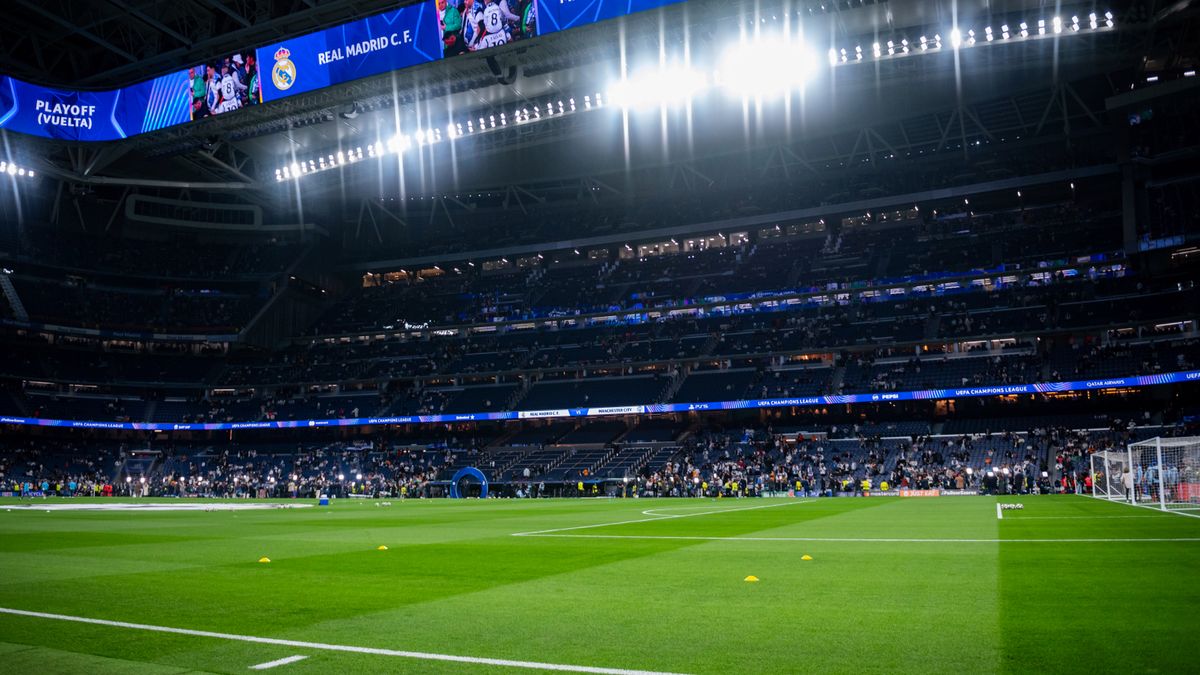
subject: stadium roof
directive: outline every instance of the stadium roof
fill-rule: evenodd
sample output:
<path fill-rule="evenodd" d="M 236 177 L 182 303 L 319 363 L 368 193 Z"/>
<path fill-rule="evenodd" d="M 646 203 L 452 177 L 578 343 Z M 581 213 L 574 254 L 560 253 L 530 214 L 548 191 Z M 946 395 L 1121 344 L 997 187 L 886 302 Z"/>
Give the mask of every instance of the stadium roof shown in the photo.
<path fill-rule="evenodd" d="M 577 179 L 633 166 L 672 162 L 803 141 L 823 148 L 814 158 L 838 162 L 901 153 L 931 127 L 942 148 L 980 137 L 995 140 L 1002 127 L 1060 135 L 1101 123 L 1104 100 L 1148 67 L 1195 56 L 1196 10 L 1166 3 L 1143 10 L 1127 5 L 1062 7 L 1063 14 L 1113 11 L 1119 24 L 1116 31 L 909 58 L 886 59 L 830 68 L 823 55 L 827 44 L 846 49 L 908 38 L 939 33 L 949 42 L 949 26 L 988 26 L 1052 16 L 1055 8 L 1028 1 L 925 2 L 914 0 L 742 4 L 694 0 L 686 3 L 325 89 L 109 144 L 86 147 L 8 134 L 10 161 L 35 166 L 79 195 L 99 191 L 117 199 L 124 190 L 202 191 L 290 212 L 283 218 L 331 220 L 356 209 L 357 200 L 444 194 L 562 178 Z M 199 58 L 317 30 L 396 5 L 378 1 L 227 2 L 207 0 L 168 3 L 113 0 L 91 3 L 14 1 L 0 32 L 6 71 L 42 83 L 90 87 L 119 85 L 184 67 Z M 296 162 L 389 141 L 400 127 L 437 127 L 605 91 L 626 72 L 683 54 L 709 68 L 725 46 L 763 26 L 802 33 L 806 42 L 819 45 L 821 71 L 794 106 L 767 108 L 761 123 L 747 123 L 740 104 L 721 100 L 695 104 L 687 120 L 689 152 L 670 155 L 614 122 L 614 115 L 567 115 L 460 140 L 411 159 L 403 181 L 396 163 L 370 162 L 278 184 L 275 171 Z M 765 63 L 764 69 L 788 69 L 783 64 Z"/>

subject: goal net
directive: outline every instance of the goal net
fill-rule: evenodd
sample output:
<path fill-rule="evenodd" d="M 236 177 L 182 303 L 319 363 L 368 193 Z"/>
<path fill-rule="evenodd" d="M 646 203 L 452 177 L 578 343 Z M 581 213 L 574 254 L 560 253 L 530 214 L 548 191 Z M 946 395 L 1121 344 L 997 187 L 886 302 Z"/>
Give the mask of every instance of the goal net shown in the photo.
<path fill-rule="evenodd" d="M 1094 453 L 1091 458 L 1092 490 L 1095 497 L 1119 501 L 1131 502 L 1133 478 L 1132 467 L 1132 454 L 1128 451 L 1109 450 Z"/>
<path fill-rule="evenodd" d="M 1200 437 L 1163 438 L 1159 437 L 1128 445 L 1128 462 L 1132 470 L 1132 502 L 1168 510 L 1191 511 L 1200 513 Z"/>

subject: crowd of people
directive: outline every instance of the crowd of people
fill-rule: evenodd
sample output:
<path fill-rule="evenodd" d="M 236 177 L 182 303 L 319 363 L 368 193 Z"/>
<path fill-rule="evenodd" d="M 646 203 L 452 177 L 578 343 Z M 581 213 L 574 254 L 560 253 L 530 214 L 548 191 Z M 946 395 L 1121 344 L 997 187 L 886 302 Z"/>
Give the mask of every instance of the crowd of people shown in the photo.
<path fill-rule="evenodd" d="M 789 495 L 815 497 L 909 490 L 965 491 L 986 494 L 1091 493 L 1091 455 L 1146 436 L 1134 423 L 1113 419 L 1107 431 L 1048 426 L 1023 432 L 1003 431 L 955 435 L 915 435 L 905 438 L 866 435 L 844 439 L 776 433 L 764 426 L 731 431 L 697 431 L 671 446 L 667 460 L 633 467 L 627 476 L 597 475 L 585 469 L 550 481 L 541 471 L 514 473 L 506 480 L 496 459 L 512 449 L 502 445 L 481 451 L 478 440 L 402 444 L 383 440 L 283 446 L 184 446 L 150 449 L 131 444 L 78 445 L 43 442 L 6 443 L 0 458 L 0 491 L 20 496 L 124 496 L 257 498 L 382 497 L 415 498 L 447 495 L 453 472 L 465 466 L 478 466 L 498 483 L 492 496 L 751 497 Z M 1154 431 L 1165 436 L 1187 431 L 1175 425 Z M 642 452 L 641 448 L 614 448 L 614 454 Z M 568 457 L 573 449 L 563 445 L 558 454 Z M 547 467 L 557 463 L 543 451 Z"/>
<path fill-rule="evenodd" d="M 192 88 L 192 119 L 196 120 L 233 111 L 249 105 L 262 103 L 260 75 L 254 50 L 248 50 L 245 54 L 236 53 L 219 60 L 188 69 L 188 78 Z"/>

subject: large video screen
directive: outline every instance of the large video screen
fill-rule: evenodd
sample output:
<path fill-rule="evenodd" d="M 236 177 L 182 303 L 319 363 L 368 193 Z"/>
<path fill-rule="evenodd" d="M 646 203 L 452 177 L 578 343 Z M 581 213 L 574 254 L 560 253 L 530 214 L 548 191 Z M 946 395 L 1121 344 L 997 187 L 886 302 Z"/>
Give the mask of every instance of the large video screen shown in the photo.
<path fill-rule="evenodd" d="M 30 135 L 73 141 L 112 141 L 184 123 L 190 120 L 190 85 L 183 71 L 116 90 L 85 92 L 47 88 L 0 75 L 0 128 Z"/>
<path fill-rule="evenodd" d="M 264 100 L 270 101 L 439 59 L 441 51 L 436 30 L 434 0 L 424 2 L 259 48 L 258 59 L 263 66 L 262 90 Z"/>
<path fill-rule="evenodd" d="M 540 0 L 539 34 L 543 35 L 580 26 L 602 21 L 681 2 L 683 0 Z"/>
<path fill-rule="evenodd" d="M 449 57 L 496 47 L 535 36 L 537 32 L 537 0 L 435 0 L 438 8 L 438 26 L 443 46 L 443 56 Z"/>
<path fill-rule="evenodd" d="M 247 49 L 236 53 L 201 64 L 186 71 L 192 95 L 190 113 L 193 120 L 235 111 L 247 106 L 263 102 L 258 63 L 255 50 Z"/>
<path fill-rule="evenodd" d="M 109 91 L 76 91 L 47 88 L 0 74 L 0 130 L 71 141 L 112 141 L 242 109 L 258 104 L 452 56 L 463 55 L 566 29 L 671 4 L 680 0 L 425 0 L 418 3 L 262 47 L 244 49 L 151 80 Z"/>

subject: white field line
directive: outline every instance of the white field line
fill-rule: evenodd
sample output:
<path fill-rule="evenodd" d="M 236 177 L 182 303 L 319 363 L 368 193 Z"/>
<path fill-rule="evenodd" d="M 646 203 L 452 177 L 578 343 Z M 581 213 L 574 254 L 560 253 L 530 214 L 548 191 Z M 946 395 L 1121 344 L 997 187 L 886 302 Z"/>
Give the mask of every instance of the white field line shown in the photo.
<path fill-rule="evenodd" d="M 805 537 L 757 537 L 745 536 L 723 537 L 719 536 L 629 535 L 577 534 L 543 534 L 529 533 L 521 536 L 557 538 L 581 538 L 604 539 L 722 541 L 747 542 L 822 542 L 845 543 L 1039 543 L 1115 543 L 1138 542 L 1200 542 L 1200 537 L 1178 538 L 1036 538 L 1014 539 L 956 538 L 893 538 Z"/>
<path fill-rule="evenodd" d="M 17 504 L 9 504 L 4 506 L 5 511 L 65 511 L 176 512 L 180 511 L 197 512 L 298 509 L 312 508 L 313 504 L 265 502 L 234 503 L 215 501 L 202 503 L 194 502 L 164 502 L 130 503 L 126 502 L 100 503 L 77 502 L 73 503 Z"/>
<path fill-rule="evenodd" d="M 1094 497 L 1092 498 L 1104 502 L 1147 509 L 1161 513 L 1167 513 L 1182 516 L 1196 518 L 1200 518 L 1200 514 L 1187 513 L 1179 510 L 1166 509 L 1165 511 L 1156 505 L 1148 505 L 1108 499 L 1101 497 Z"/>
<path fill-rule="evenodd" d="M 1014 517 L 1019 521 L 1032 520 L 1041 520 L 1052 519 L 1056 520 L 1063 519 L 1095 519 L 1100 520 L 1123 519 L 1153 519 L 1155 516 L 1151 514 L 1143 515 L 1125 515 L 1121 516 L 1099 515 L 1078 515 L 1056 516 L 1032 516 L 1018 515 Z M 1014 516 L 1010 514 L 1010 519 Z"/>
<path fill-rule="evenodd" d="M 251 666 L 250 669 L 255 670 L 264 670 L 296 662 L 308 658 L 307 656 L 301 655 L 294 655 L 291 656 Z"/>
<path fill-rule="evenodd" d="M 1003 518 L 1002 508 L 1000 503 L 996 503 L 996 515 L 998 520 L 1002 520 Z"/>
<path fill-rule="evenodd" d="M 816 500 L 796 500 L 787 502 L 750 507 L 714 510 L 695 513 L 671 515 L 659 515 L 648 518 L 557 528 L 535 531 L 514 533 L 510 536 L 537 536 L 548 535 L 553 533 L 620 525 L 702 516 L 779 507 L 807 503 Z"/>
<path fill-rule="evenodd" d="M 502 667 L 612 675 L 672 675 L 653 671 L 597 667 L 441 654 L 312 642 L 235 634 L 152 625 L 31 611 L 0 607 L 0 614 L 4 614 L 129 629 L 224 640 L 338 652 L 397 657 L 431 661 L 452 662 Z"/>

